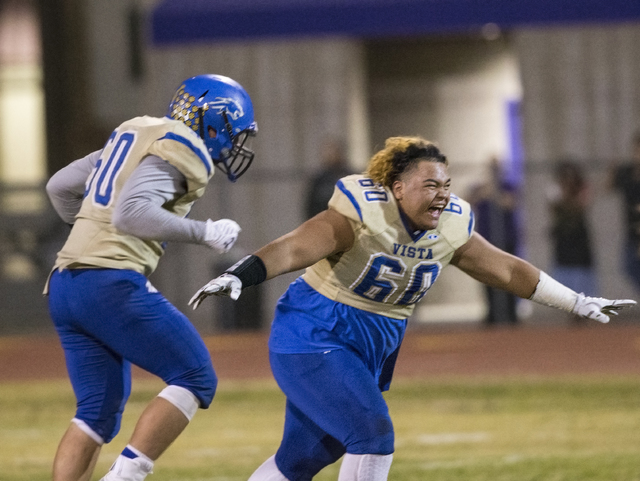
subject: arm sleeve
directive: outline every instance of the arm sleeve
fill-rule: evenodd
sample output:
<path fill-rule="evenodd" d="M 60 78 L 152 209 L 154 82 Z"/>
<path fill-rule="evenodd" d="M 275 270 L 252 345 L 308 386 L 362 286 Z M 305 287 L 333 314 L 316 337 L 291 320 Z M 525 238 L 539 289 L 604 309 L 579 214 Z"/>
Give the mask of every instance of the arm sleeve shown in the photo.
<path fill-rule="evenodd" d="M 83 158 L 77 160 L 55 173 L 47 183 L 46 190 L 48 196 L 56 212 L 65 223 L 72 224 L 75 222 L 75 218 L 81 207 L 87 180 L 98 161 L 101 153 L 101 149 L 92 153 Z"/>
<path fill-rule="evenodd" d="M 162 241 L 173 241 L 203 244 L 207 223 L 180 217 L 162 207 L 166 204 L 187 193 L 186 179 L 178 169 L 159 157 L 151 155 L 145 158 L 126 181 L 120 194 L 113 215 L 113 223 L 116 228 L 124 233 L 144 239 Z"/>

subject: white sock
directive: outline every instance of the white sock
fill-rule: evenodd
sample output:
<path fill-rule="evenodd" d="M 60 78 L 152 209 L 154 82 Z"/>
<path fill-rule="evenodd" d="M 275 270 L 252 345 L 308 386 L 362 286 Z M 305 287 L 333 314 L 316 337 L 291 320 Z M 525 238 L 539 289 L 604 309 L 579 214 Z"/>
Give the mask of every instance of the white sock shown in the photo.
<path fill-rule="evenodd" d="M 389 471 L 392 461 L 392 454 L 386 455 L 377 455 L 371 454 L 357 455 L 346 453 L 343 459 L 339 475 L 338 481 L 387 481 Z"/>
<path fill-rule="evenodd" d="M 248 481 L 289 481 L 278 469 L 275 462 L 275 455 L 265 461 L 251 476 Z"/>
<path fill-rule="evenodd" d="M 152 473 L 154 462 L 140 451 L 128 444 L 123 451 L 118 457 L 108 472 L 100 481 L 143 481 L 148 474 Z"/>

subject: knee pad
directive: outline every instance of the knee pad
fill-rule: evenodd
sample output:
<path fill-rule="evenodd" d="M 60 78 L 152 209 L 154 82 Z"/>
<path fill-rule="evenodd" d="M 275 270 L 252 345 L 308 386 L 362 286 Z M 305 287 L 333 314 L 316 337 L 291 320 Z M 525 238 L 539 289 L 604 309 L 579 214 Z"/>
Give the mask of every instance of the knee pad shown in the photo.
<path fill-rule="evenodd" d="M 190 422 L 199 407 L 199 402 L 196 396 L 188 390 L 179 386 L 170 385 L 163 389 L 157 396 L 160 397 L 168 401 L 181 411 Z"/>

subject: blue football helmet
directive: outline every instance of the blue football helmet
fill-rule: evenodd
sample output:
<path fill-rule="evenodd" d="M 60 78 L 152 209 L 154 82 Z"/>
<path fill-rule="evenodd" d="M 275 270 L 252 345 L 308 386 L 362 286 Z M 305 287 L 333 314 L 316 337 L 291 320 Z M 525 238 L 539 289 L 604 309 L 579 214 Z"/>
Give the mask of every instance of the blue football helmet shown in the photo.
<path fill-rule="evenodd" d="M 250 97 L 243 87 L 235 81 L 225 76 L 208 74 L 196 76 L 185 80 L 175 94 L 169 106 L 168 117 L 181 121 L 194 130 L 204 141 L 214 165 L 224 172 L 230 181 L 234 182 L 247 170 L 254 158 L 254 152 L 245 144 L 248 138 L 256 135 L 258 130 Z"/>

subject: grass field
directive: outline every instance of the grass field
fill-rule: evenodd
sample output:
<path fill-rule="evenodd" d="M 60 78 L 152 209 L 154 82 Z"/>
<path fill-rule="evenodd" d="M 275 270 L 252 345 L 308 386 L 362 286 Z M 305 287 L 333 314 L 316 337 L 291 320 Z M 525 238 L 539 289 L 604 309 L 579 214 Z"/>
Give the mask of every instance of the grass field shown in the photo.
<path fill-rule="evenodd" d="M 640 377 L 596 378 L 592 377 L 568 378 L 554 377 L 519 380 L 499 378 L 461 379 L 446 381 L 396 382 L 386 395 L 396 429 L 396 449 L 389 479 L 400 481 L 625 481 L 640 480 Z M 267 381 L 227 382 L 222 383 L 211 410 L 200 412 L 182 436 L 157 463 L 150 481 L 245 481 L 256 467 L 276 450 L 281 434 L 284 399 L 274 383 Z M 33 383 L 0 383 L 0 481 L 31 481 L 48 480 L 56 445 L 73 414 L 74 399 L 67 380 Z M 126 410 L 120 435 L 104 449 L 93 479 L 99 479 L 124 445 L 136 419 L 145 405 L 162 387 L 156 381 L 136 380 L 131 400 Z M 338 464 L 327 468 L 314 479 L 337 480 Z"/>

